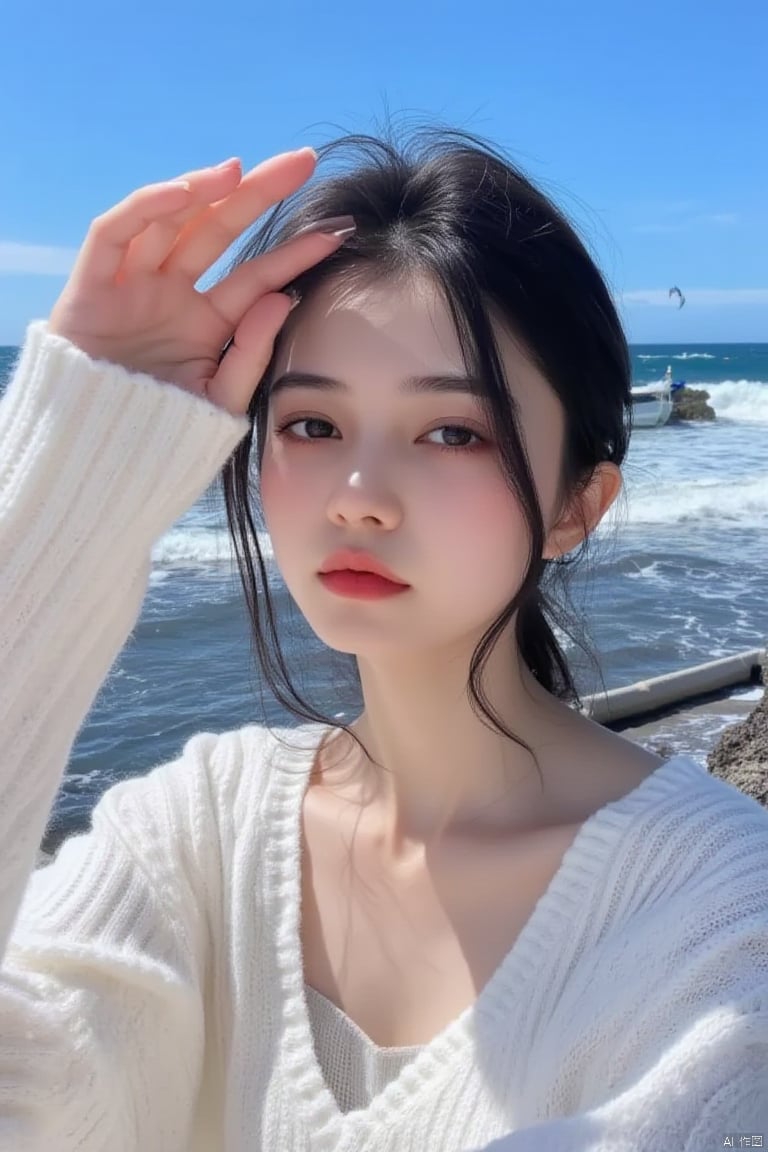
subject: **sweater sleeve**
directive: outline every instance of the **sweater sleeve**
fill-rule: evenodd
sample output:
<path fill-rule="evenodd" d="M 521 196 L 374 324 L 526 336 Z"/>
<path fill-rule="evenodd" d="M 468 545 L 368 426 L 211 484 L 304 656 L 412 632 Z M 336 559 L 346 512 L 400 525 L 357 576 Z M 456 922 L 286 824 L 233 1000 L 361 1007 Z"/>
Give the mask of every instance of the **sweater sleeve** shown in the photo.
<path fill-rule="evenodd" d="M 574 1115 L 537 1124 L 492 1141 L 481 1152 L 536 1152 L 543 1147 L 549 1152 L 697 1152 L 728 1148 L 768 1146 L 768 989 L 708 1013 L 648 1068 L 637 1068 L 635 1079 L 597 1106 L 585 1108 Z M 745 1141 L 750 1136 L 761 1137 L 763 1144 Z"/>
<path fill-rule="evenodd" d="M 488 1152 L 647 1152 L 705 1152 L 726 1147 L 760 1147 L 745 1138 L 759 1136 L 768 1148 L 768 822 L 760 806 L 742 796 L 732 803 L 723 784 L 721 800 L 700 808 L 694 836 L 668 837 L 667 853 L 656 875 L 657 883 L 644 885 L 645 901 L 621 928 L 606 936 L 599 963 L 586 967 L 571 996 L 569 1014 L 574 1029 L 562 1024 L 541 1051 L 552 1059 L 561 1052 L 579 1072 L 580 1094 L 572 1114 L 535 1123 L 487 1145 Z"/>
<path fill-rule="evenodd" d="M 0 903 L 0 1149 L 174 1149 L 182 1146 L 182 1102 L 194 1081 L 200 1052 L 201 931 L 194 893 L 178 854 L 179 805 L 169 802 L 168 781 L 178 776 L 168 768 L 111 789 L 94 812 L 92 833 L 65 843 L 54 863 L 33 876 L 36 854 L 79 727 L 142 609 L 152 544 L 203 492 L 248 428 L 248 423 L 168 384 L 95 360 L 37 323 L 30 327 L 17 369 L 0 402 Z M 199 756 L 195 745 L 184 753 L 182 779 Z"/>
<path fill-rule="evenodd" d="M 208 766 L 218 738 L 204 733 L 189 741 L 178 761 L 109 788 L 93 811 L 91 832 L 66 840 L 53 863 L 32 874 L 0 971 L 0 1149 L 4 1152 L 104 1152 L 180 1152 L 187 1149 L 201 1081 L 207 1022 L 205 1011 L 208 970 L 208 909 L 217 901 L 216 831 L 207 797 Z"/>

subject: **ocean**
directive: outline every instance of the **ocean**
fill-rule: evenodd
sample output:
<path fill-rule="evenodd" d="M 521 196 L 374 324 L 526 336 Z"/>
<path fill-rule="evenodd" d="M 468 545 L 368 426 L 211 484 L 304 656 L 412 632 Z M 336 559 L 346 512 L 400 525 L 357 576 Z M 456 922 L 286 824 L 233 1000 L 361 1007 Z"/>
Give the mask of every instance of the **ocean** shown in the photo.
<path fill-rule="evenodd" d="M 589 638 L 598 656 L 605 685 L 608 689 L 764 644 L 768 630 L 768 344 L 633 346 L 634 383 L 659 381 L 670 364 L 674 379 L 708 390 L 717 419 L 712 423 L 673 425 L 634 434 L 625 470 L 626 499 L 598 532 L 592 561 L 574 585 L 575 598 L 586 619 Z M 293 723 L 292 718 L 266 693 L 252 659 L 247 621 L 228 543 L 221 502 L 213 488 L 157 543 L 153 551 L 150 585 L 139 623 L 113 669 L 78 736 L 51 825 L 62 833 L 83 826 L 97 797 L 116 780 L 144 772 L 179 753 L 186 739 L 200 730 L 219 731 L 252 722 Z M 287 639 L 286 649 L 306 694 L 334 717 L 352 718 L 360 707 L 355 688 L 339 681 L 339 660 L 319 643 L 295 611 L 273 565 L 270 576 Z M 717 717 L 673 737 L 678 750 L 704 758 L 718 732 Z M 0 348 L 0 391 L 17 354 L 14 348 Z M 599 687 L 586 668 L 578 676 L 583 692 Z"/>

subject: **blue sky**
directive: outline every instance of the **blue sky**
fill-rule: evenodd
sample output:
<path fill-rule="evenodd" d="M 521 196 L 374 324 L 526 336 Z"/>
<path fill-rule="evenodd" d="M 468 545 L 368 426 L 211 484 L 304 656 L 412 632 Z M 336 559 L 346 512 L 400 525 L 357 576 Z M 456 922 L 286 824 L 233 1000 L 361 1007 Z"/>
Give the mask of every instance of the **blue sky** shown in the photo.
<path fill-rule="evenodd" d="M 30 319 L 48 314 L 91 218 L 138 186 L 238 154 L 247 166 L 276 151 L 321 142 L 347 130 L 373 130 L 385 114 L 468 128 L 504 147 L 566 209 L 595 253 L 613 289 L 632 341 L 768 341 L 768 168 L 765 46 L 768 41 L 768 9 L 763 0 L 676 0 L 629 3 L 494 0 L 363 3 L 284 0 L 259 5 L 235 0 L 105 4 L 84 0 L 34 7 L 25 0 L 4 0 L 2 21 L 4 49 L 0 81 L 3 133 L 0 191 L 0 343 L 17 343 Z M 666 291 L 675 283 L 687 294 L 686 307 L 678 311 Z"/>

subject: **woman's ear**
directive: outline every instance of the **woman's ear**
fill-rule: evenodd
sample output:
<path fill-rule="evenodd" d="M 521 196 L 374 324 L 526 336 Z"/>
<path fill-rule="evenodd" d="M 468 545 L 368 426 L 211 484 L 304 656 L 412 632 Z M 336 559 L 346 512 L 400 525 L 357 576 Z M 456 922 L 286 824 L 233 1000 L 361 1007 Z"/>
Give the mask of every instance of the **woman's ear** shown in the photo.
<path fill-rule="evenodd" d="M 579 489 L 570 500 L 566 509 L 547 535 L 543 555 L 544 560 L 555 559 L 573 550 L 595 529 L 619 494 L 622 484 L 622 475 L 618 466 L 605 461 L 596 467 L 587 485 Z"/>

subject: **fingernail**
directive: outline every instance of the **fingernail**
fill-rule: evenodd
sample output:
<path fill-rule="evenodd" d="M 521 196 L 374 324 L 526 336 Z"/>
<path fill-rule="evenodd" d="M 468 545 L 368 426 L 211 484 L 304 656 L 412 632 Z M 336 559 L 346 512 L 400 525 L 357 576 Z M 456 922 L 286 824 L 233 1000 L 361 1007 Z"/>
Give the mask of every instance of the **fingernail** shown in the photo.
<path fill-rule="evenodd" d="M 229 159 L 216 165 L 216 169 L 221 169 L 233 166 L 241 162 L 239 157 L 233 157 Z"/>
<path fill-rule="evenodd" d="M 315 160 L 318 161 L 318 154 L 315 149 L 309 146 L 305 146 L 297 150 L 297 153 L 306 152 L 311 153 Z"/>
<path fill-rule="evenodd" d="M 357 225 L 353 224 L 350 226 L 345 228 L 341 228 L 332 232 L 323 231 L 323 234 L 331 235 L 332 236 L 343 241 L 355 234 Z"/>
<path fill-rule="evenodd" d="M 305 226 L 296 233 L 296 237 L 317 232 L 337 238 L 346 239 L 356 231 L 356 222 L 352 215 L 327 218 Z"/>

